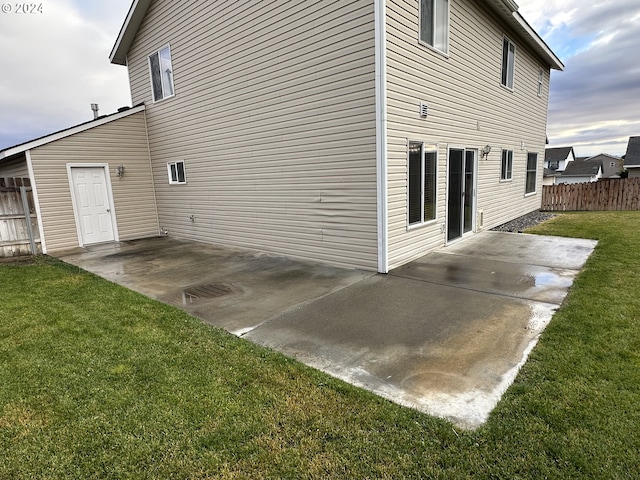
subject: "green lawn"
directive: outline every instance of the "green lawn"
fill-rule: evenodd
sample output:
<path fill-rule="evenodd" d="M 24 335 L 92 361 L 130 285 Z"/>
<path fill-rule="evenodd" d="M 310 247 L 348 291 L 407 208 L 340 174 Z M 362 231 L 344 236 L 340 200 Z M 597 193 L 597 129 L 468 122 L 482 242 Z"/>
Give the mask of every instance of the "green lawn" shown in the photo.
<path fill-rule="evenodd" d="M 0 479 L 171 478 L 498 478 L 640 478 L 640 212 L 566 214 L 536 228 L 537 233 L 599 239 L 598 247 L 518 377 L 484 427 L 474 432 L 459 431 L 448 423 L 393 404 L 274 353 L 207 326 L 179 310 L 154 301 L 52 259 L 42 258 L 30 263 L 0 264 Z"/>

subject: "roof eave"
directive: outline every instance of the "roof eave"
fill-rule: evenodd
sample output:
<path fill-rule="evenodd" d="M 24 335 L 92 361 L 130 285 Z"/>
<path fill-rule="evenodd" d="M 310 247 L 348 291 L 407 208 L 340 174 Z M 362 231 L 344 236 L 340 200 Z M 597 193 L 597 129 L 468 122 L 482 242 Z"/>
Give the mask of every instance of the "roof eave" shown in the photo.
<path fill-rule="evenodd" d="M 132 4 L 109 57 L 112 64 L 127 65 L 127 55 L 130 47 L 149 7 L 152 0 L 134 0 Z"/>
<path fill-rule="evenodd" d="M 27 151 L 70 136 L 96 127 L 128 116 L 145 110 L 145 105 L 141 104 L 127 109 L 123 111 L 101 117 L 95 120 L 83 123 L 79 125 L 44 136 L 0 151 L 0 162 L 11 157 L 21 154 Z"/>
<path fill-rule="evenodd" d="M 516 22 L 528 35 L 532 41 L 531 44 L 536 50 L 541 55 L 548 61 L 551 68 L 556 70 L 563 71 L 565 66 L 562 62 L 546 43 L 530 25 L 518 11 L 517 11 L 512 14 Z"/>

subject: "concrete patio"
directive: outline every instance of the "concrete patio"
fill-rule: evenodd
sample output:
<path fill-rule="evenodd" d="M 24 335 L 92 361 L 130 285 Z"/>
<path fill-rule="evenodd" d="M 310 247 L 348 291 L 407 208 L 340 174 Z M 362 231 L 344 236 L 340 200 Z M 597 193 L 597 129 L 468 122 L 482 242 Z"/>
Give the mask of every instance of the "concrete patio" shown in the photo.
<path fill-rule="evenodd" d="M 63 260 L 149 296 L 180 307 L 211 324 L 296 358 L 307 364 L 401 404 L 447 419 L 463 428 L 474 428 L 483 423 L 517 374 L 540 335 L 564 299 L 574 279 L 594 249 L 595 241 L 495 232 L 484 232 L 432 253 L 384 275 L 303 262 L 253 252 L 239 251 L 169 238 L 157 238 L 77 249 L 57 256 Z"/>

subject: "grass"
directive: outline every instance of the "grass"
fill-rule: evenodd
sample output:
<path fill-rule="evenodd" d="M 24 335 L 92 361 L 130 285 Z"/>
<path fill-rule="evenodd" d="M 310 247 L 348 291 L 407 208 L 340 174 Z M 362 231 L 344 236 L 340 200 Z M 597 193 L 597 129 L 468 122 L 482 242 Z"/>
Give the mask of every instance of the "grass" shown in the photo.
<path fill-rule="evenodd" d="M 147 298 L 47 257 L 20 264 L 0 263 L 0 478 L 163 478 L 495 478 L 639 478 L 640 424 L 640 247 L 640 212 L 606 213 L 565 214 L 535 228 L 536 233 L 599 239 L 598 247 L 518 377 L 483 428 L 473 432 L 458 432 L 451 424 L 393 404 L 277 354 L 207 326 L 179 310 Z"/>

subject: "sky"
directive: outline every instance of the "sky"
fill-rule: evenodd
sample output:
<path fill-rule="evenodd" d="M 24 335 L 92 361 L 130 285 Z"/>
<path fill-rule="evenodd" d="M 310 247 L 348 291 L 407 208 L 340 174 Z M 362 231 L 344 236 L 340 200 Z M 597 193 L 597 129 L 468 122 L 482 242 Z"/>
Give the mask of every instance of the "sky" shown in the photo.
<path fill-rule="evenodd" d="M 110 64 L 108 57 L 131 4 L 131 0 L 43 0 L 34 4 L 43 7 L 33 13 L 18 13 L 15 3 L 0 2 L 0 150 L 92 119 L 91 103 L 100 104 L 100 114 L 114 113 L 119 107 L 131 104 L 126 67 Z M 574 146 L 577 157 L 604 153 L 624 155 L 629 136 L 640 135 L 640 63 L 637 59 L 640 46 L 640 2 L 636 0 L 517 0 L 521 12 L 566 65 L 565 72 L 552 72 L 548 128 L 549 146 Z"/>

